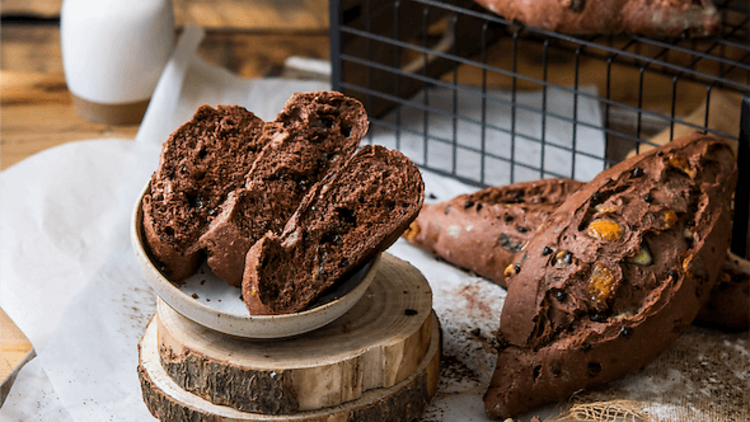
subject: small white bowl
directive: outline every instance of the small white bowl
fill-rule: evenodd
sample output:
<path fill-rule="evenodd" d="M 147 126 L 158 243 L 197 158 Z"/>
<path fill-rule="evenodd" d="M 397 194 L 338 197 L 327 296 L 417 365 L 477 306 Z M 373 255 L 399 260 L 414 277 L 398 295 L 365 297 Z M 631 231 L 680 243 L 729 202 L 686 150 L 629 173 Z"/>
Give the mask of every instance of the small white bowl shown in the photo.
<path fill-rule="evenodd" d="M 343 315 L 357 303 L 367 290 L 375 275 L 380 262 L 380 254 L 351 277 L 333 290 L 320 298 L 306 310 L 294 314 L 274 315 L 250 315 L 242 302 L 240 289 L 229 285 L 217 277 L 204 265 L 196 275 L 190 277 L 178 286 L 166 278 L 153 263 L 147 251 L 142 228 L 142 214 L 141 203 L 143 196 L 150 189 L 147 185 L 137 202 L 132 214 L 131 229 L 131 238 L 135 254 L 147 279 L 160 298 L 173 309 L 190 320 L 219 332 L 238 337 L 256 339 L 273 339 L 290 337 L 311 331 L 328 324 Z"/>

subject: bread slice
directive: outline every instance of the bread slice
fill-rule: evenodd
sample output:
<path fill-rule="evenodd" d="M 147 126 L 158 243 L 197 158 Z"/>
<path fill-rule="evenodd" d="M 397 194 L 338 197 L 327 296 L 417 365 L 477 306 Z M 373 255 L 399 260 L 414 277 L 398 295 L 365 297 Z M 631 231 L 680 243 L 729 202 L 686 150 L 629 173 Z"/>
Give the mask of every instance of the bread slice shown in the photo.
<path fill-rule="evenodd" d="M 245 257 L 250 247 L 268 231 L 279 232 L 310 188 L 330 171 L 340 165 L 353 154 L 368 128 L 368 119 L 362 103 L 338 93 L 325 91 L 294 94 L 274 122 L 267 125 L 263 132 L 262 141 L 266 145 L 258 156 L 243 185 L 229 195 L 219 214 L 211 223 L 210 228 L 200 237 L 199 245 L 207 251 L 207 263 L 214 273 L 231 285 L 241 286 Z"/>
<path fill-rule="evenodd" d="M 376 254 L 390 246 L 417 215 L 424 199 L 424 185 L 418 169 L 411 161 L 400 153 L 378 146 L 366 145 L 341 167 L 328 175 L 308 193 L 286 225 L 281 234 L 268 233 L 251 248 L 247 255 L 242 288 L 245 303 L 251 314 L 286 314 L 302 310 L 320 294 L 373 258 Z"/>
<path fill-rule="evenodd" d="M 179 281 L 195 273 L 200 261 L 200 251 L 196 243 L 229 193 L 241 186 L 257 155 L 263 146 L 260 136 L 264 122 L 252 113 L 239 106 L 219 106 L 215 109 L 206 105 L 199 107 L 192 118 L 171 134 L 163 146 L 158 168 L 150 180 L 150 190 L 144 197 L 142 203 L 144 232 L 150 254 L 158 261 L 161 270 L 171 281 Z"/>
<path fill-rule="evenodd" d="M 515 254 L 522 250 L 548 216 L 573 192 L 584 184 L 575 180 L 559 178 L 517 183 L 505 186 L 489 187 L 470 194 L 462 195 L 445 202 L 433 205 L 425 204 L 416 219 L 403 235 L 409 242 L 455 265 L 473 271 L 506 288 L 504 271 L 513 261 Z"/>
<path fill-rule="evenodd" d="M 566 398 L 579 389 L 597 386 L 620 377 L 648 363 L 670 346 L 693 320 L 715 283 L 721 266 L 725 260 L 731 232 L 731 201 L 736 181 L 736 162 L 730 147 L 711 137 L 695 134 L 629 159 L 603 172 L 568 198 L 550 217 L 527 245 L 509 282 L 508 293 L 502 313 L 498 341 L 500 347 L 495 371 L 485 398 L 485 408 L 490 417 L 502 419 L 512 417 L 541 404 Z"/>

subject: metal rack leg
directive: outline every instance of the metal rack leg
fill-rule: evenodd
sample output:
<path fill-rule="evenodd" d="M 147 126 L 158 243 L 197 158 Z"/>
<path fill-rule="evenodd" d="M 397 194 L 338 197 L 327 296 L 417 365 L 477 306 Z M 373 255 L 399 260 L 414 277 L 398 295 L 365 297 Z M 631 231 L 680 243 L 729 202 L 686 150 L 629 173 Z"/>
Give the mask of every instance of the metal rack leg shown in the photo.
<path fill-rule="evenodd" d="M 330 58 L 332 67 L 331 72 L 331 80 L 332 90 L 341 92 L 342 90 L 341 84 L 342 70 L 342 64 L 340 54 L 342 45 L 340 25 L 342 25 L 340 21 L 342 14 L 340 1 L 329 1 L 330 25 L 330 50 L 331 58 Z"/>
<path fill-rule="evenodd" d="M 748 221 L 750 218 L 750 92 L 746 92 L 741 103 L 740 130 L 737 159 L 738 167 L 738 180 L 735 195 L 733 235 L 731 249 L 736 255 L 748 258 Z"/>

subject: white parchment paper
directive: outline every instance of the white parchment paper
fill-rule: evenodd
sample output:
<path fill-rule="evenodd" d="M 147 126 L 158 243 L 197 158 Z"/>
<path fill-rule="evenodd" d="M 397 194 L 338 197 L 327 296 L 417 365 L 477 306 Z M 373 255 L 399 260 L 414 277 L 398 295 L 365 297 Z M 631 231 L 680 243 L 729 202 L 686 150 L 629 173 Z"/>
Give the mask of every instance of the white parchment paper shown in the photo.
<path fill-rule="evenodd" d="M 39 356 L 22 369 L 0 413 L 1 421 L 153 421 L 142 401 L 136 372 L 137 342 L 154 310 L 154 296 L 140 272 L 131 248 L 129 234 L 130 216 L 137 196 L 156 167 L 161 143 L 202 104 L 242 104 L 266 120 L 271 120 L 293 92 L 327 89 L 326 83 L 283 80 L 243 80 L 204 62 L 194 55 L 203 31 L 187 27 L 159 83 L 135 142 L 131 140 L 94 140 L 68 144 L 42 152 L 0 173 L 0 305 L 29 338 Z M 486 421 L 481 399 L 495 365 L 491 338 L 498 327 L 505 291 L 481 278 L 460 271 L 399 240 L 389 251 L 419 268 L 433 287 L 435 308 L 444 329 L 444 359 L 439 393 L 424 416 L 425 421 Z M 440 201 L 476 189 L 451 179 L 425 172 L 424 179 L 430 202 Z M 605 146 L 600 132 L 578 129 L 590 153 L 602 156 Z M 549 93 L 548 103 L 561 115 L 570 115 L 572 104 L 566 94 Z M 601 118 L 596 102 L 579 98 L 579 112 L 595 126 Z M 523 113 L 517 116 L 518 133 L 538 134 L 539 120 Z M 401 133 L 401 147 L 419 163 L 425 152 L 419 149 L 422 138 L 411 140 Z M 548 141 L 570 145 L 570 127 L 563 125 L 547 134 Z M 571 171 L 572 160 L 547 151 L 548 169 L 558 165 L 561 171 Z M 576 176 L 586 181 L 602 168 L 599 161 L 576 167 Z M 542 160 L 536 146 L 520 144 L 517 158 Z M 395 134 L 374 130 L 370 141 L 394 147 Z M 461 114 L 476 120 L 477 105 L 471 98 L 461 98 Z M 497 126 L 507 125 L 512 114 L 499 106 L 491 116 Z M 431 120 L 429 129 L 433 135 L 447 135 L 449 121 Z M 405 126 L 419 132 L 420 116 L 410 116 L 408 110 L 400 118 Z M 435 107 L 448 102 L 447 93 L 432 89 L 428 94 Z M 460 143 L 477 142 L 471 125 L 461 130 Z M 538 92 L 520 96 L 519 101 L 534 106 L 542 100 Z M 497 142 L 505 142 L 506 134 L 493 134 Z M 474 169 L 470 156 L 461 168 Z M 500 181 L 506 174 L 494 174 Z"/>

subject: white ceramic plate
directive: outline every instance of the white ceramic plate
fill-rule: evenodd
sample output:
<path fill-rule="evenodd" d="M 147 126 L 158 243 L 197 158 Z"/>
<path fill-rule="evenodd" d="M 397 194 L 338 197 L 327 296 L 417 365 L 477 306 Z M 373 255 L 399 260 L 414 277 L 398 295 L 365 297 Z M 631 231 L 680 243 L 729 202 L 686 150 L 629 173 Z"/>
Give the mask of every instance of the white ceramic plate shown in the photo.
<path fill-rule="evenodd" d="M 380 254 L 351 277 L 333 290 L 320 298 L 306 310 L 294 314 L 276 315 L 250 315 L 241 298 L 241 289 L 231 286 L 219 279 L 204 264 L 197 273 L 178 286 L 167 279 L 152 262 L 146 248 L 142 228 L 141 198 L 149 190 L 147 185 L 137 202 L 132 214 L 131 229 L 131 238 L 135 254 L 147 279 L 160 298 L 173 309 L 194 322 L 223 333 L 244 338 L 269 339 L 290 337 L 317 329 L 333 321 L 348 311 L 363 295 L 372 281 L 380 261 Z"/>

